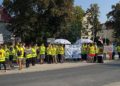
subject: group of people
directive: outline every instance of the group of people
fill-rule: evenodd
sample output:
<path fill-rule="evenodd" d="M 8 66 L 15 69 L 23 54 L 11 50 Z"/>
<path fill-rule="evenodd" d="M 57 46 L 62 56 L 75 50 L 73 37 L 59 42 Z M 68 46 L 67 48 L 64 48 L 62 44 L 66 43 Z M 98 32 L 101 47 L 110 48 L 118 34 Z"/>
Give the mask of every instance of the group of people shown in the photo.
<path fill-rule="evenodd" d="M 8 69 L 13 69 L 16 64 L 17 64 L 20 71 L 21 69 L 22 71 L 23 67 L 29 68 L 31 63 L 32 66 L 35 66 L 35 64 L 42 64 L 46 63 L 50 64 L 55 63 L 55 64 L 59 63 L 63 63 L 65 59 L 65 46 L 63 45 L 48 44 L 46 47 L 44 44 L 42 44 L 39 46 L 36 44 L 30 44 L 18 43 L 16 44 L 7 45 L 3 44 L 5 45 L 0 45 L 0 70 L 1 70 L 3 66 L 5 71 Z M 95 62 L 102 63 L 104 62 L 103 60 L 104 49 L 103 45 L 102 47 L 98 47 L 95 43 L 85 44 L 87 43 L 83 44 L 82 43 L 81 52 L 81 59 L 82 61 L 91 62 Z M 120 45 L 116 46 L 118 47 L 115 47 L 112 53 L 112 59 L 114 59 L 115 53 L 114 51 L 117 50 L 119 57 L 120 59 Z"/>
<path fill-rule="evenodd" d="M 111 44 L 107 45 L 107 47 L 104 46 L 97 46 L 97 44 L 96 43 L 92 43 L 88 44 L 86 43 L 82 45 L 81 52 L 81 56 L 83 61 L 91 62 L 95 62 L 102 63 L 104 62 L 103 59 L 106 58 L 107 54 L 109 56 L 109 60 L 114 60 L 115 59 L 115 55 L 118 55 L 119 60 L 120 58 L 120 45 L 118 44 L 119 45 L 115 45 Z M 109 47 L 108 51 L 105 51 L 108 46 Z"/>
<path fill-rule="evenodd" d="M 86 44 L 86 43 L 82 45 L 81 52 L 81 56 L 83 61 L 92 62 L 104 63 L 103 62 L 103 47 L 99 47 L 94 43 Z"/>
<path fill-rule="evenodd" d="M 22 70 L 24 66 L 27 68 L 29 68 L 31 63 L 32 66 L 36 66 L 34 65 L 39 63 L 41 64 L 45 63 L 45 62 L 50 64 L 55 63 L 63 63 L 64 61 L 64 54 L 65 50 L 64 49 L 64 45 L 59 45 L 49 44 L 47 47 L 43 44 L 42 44 L 39 46 L 35 44 L 29 44 L 19 43 L 15 45 L 0 45 L 0 71 L 2 67 L 2 65 L 3 65 L 5 72 L 8 69 L 13 69 L 16 63 L 19 67 L 19 70 Z"/>

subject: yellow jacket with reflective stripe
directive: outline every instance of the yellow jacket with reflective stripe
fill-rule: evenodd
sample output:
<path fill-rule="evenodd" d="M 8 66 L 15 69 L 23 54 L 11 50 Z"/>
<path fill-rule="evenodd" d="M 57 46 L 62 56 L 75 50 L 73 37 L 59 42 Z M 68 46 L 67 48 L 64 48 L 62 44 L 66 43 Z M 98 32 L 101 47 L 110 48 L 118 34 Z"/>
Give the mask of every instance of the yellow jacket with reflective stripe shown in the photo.
<path fill-rule="evenodd" d="M 40 46 L 40 55 L 43 54 L 45 54 L 45 46 Z"/>
<path fill-rule="evenodd" d="M 47 47 L 47 55 L 52 55 L 52 51 L 51 47 Z"/>
<path fill-rule="evenodd" d="M 65 55 L 64 54 L 64 47 L 61 46 L 59 49 L 59 54 Z"/>
<path fill-rule="evenodd" d="M 90 46 L 89 49 L 89 54 L 95 54 L 95 47 L 94 46 Z"/>
<path fill-rule="evenodd" d="M 0 62 L 4 62 L 5 60 L 5 50 L 4 49 L 0 49 Z"/>
<path fill-rule="evenodd" d="M 32 51 L 32 57 L 37 57 L 36 47 L 35 49 L 33 46 Z"/>
<path fill-rule="evenodd" d="M 52 47 L 52 55 L 57 55 L 57 51 L 56 47 Z"/>
<path fill-rule="evenodd" d="M 25 48 L 26 58 L 32 58 L 32 49 L 31 48 L 27 48 L 26 50 Z"/>
<path fill-rule="evenodd" d="M 18 47 L 17 51 L 20 51 L 21 53 L 21 55 L 17 57 L 20 58 L 24 58 L 24 48 L 22 47 Z"/>
<path fill-rule="evenodd" d="M 117 46 L 117 52 L 120 52 L 120 46 Z"/>

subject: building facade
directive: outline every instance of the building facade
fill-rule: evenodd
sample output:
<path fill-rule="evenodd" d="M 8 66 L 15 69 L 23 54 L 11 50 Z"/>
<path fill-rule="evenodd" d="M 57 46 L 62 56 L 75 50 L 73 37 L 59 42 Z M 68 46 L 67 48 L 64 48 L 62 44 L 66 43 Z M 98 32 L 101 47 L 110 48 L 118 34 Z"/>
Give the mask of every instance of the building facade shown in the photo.
<path fill-rule="evenodd" d="M 7 13 L 6 9 L 4 7 L 0 6 L 0 34 L 4 35 L 3 36 L 4 42 L 10 42 L 11 40 L 11 34 L 12 36 L 11 31 L 10 33 L 7 29 L 9 24 L 9 22 L 11 18 Z"/>
<path fill-rule="evenodd" d="M 92 30 L 91 31 L 92 26 L 88 21 L 88 17 L 91 15 L 88 13 L 84 15 L 86 16 L 83 17 L 82 26 L 83 24 L 83 30 L 81 32 L 81 38 L 84 39 L 91 39 L 93 37 Z"/>
<path fill-rule="evenodd" d="M 104 24 L 102 24 L 102 28 L 101 31 L 98 32 L 97 35 L 98 36 L 102 38 L 109 39 L 112 43 L 115 39 L 113 36 L 113 32 L 114 32 L 113 28 L 109 27 L 105 27 L 107 26 Z"/>

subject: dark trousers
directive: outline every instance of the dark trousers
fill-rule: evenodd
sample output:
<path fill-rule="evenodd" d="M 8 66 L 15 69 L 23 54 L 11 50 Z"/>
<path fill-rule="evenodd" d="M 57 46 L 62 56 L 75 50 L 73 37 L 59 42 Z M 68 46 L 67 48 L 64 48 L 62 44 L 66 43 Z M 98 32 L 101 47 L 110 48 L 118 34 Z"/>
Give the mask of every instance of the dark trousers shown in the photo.
<path fill-rule="evenodd" d="M 64 55 L 58 54 L 58 62 L 63 63 L 64 61 Z"/>
<path fill-rule="evenodd" d="M 31 58 L 32 67 L 33 66 L 35 66 L 36 62 L 36 57 L 35 57 Z"/>
<path fill-rule="evenodd" d="M 99 63 L 103 63 L 103 57 L 101 56 L 97 56 L 97 62 Z"/>
<path fill-rule="evenodd" d="M 120 52 L 118 52 L 119 60 L 120 58 Z"/>
<path fill-rule="evenodd" d="M 94 62 L 98 61 L 97 60 L 97 53 L 94 57 Z"/>
<path fill-rule="evenodd" d="M 113 52 L 112 55 L 112 60 L 116 59 L 115 58 L 114 55 L 115 57 L 115 52 Z"/>
<path fill-rule="evenodd" d="M 49 64 L 53 63 L 52 59 L 52 55 L 47 55 L 47 63 L 51 63 Z"/>
<path fill-rule="evenodd" d="M 2 64 L 4 68 L 4 70 L 6 70 L 6 66 L 5 61 L 4 62 L 0 62 L 0 71 L 1 69 Z"/>
<path fill-rule="evenodd" d="M 31 58 L 27 58 L 26 61 L 26 68 L 28 68 L 31 62 Z"/>
<path fill-rule="evenodd" d="M 87 54 L 81 54 L 82 58 L 82 60 L 87 60 Z"/>

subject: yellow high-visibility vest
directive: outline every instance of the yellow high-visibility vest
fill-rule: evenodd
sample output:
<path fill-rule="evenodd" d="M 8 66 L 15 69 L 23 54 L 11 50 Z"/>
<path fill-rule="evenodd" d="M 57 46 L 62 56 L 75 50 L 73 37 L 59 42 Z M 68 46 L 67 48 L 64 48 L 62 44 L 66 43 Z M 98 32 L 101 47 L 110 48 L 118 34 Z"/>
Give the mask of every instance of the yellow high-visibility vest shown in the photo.
<path fill-rule="evenodd" d="M 57 55 L 57 48 L 55 47 L 53 47 L 52 55 Z"/>
<path fill-rule="evenodd" d="M 47 47 L 47 55 L 52 55 L 52 51 L 50 50 L 53 50 L 49 47 Z"/>
<path fill-rule="evenodd" d="M 29 48 L 25 50 L 26 54 L 26 58 L 32 58 L 32 49 Z"/>
<path fill-rule="evenodd" d="M 23 47 L 19 47 L 17 50 L 18 53 L 18 51 L 21 52 L 21 55 L 18 56 L 18 58 L 24 58 L 24 48 Z"/>
<path fill-rule="evenodd" d="M 40 46 L 40 55 L 43 54 L 45 54 L 45 46 Z"/>
<path fill-rule="evenodd" d="M 94 46 L 90 46 L 89 50 L 89 54 L 95 54 L 95 47 Z"/>
<path fill-rule="evenodd" d="M 61 46 L 59 50 L 59 53 L 62 55 L 64 55 L 64 48 Z"/>
<path fill-rule="evenodd" d="M 120 52 L 120 46 L 117 46 L 117 52 Z"/>
<path fill-rule="evenodd" d="M 5 60 L 5 50 L 4 49 L 0 49 L 0 62 L 4 62 Z"/>
<path fill-rule="evenodd" d="M 35 49 L 33 46 L 32 51 L 32 57 L 37 57 L 36 47 Z"/>

